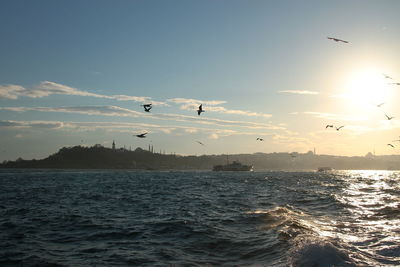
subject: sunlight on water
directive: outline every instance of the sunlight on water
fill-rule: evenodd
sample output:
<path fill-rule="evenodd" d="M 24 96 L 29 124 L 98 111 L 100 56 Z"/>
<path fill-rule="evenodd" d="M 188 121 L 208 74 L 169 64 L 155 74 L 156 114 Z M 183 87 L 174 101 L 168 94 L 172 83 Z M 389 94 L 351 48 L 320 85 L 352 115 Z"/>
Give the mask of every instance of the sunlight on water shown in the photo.
<path fill-rule="evenodd" d="M 400 260 L 398 245 L 393 247 L 394 244 L 400 244 L 400 236 L 398 232 L 399 222 L 399 188 L 398 184 L 399 180 L 399 173 L 390 171 L 349 171 L 343 173 L 342 178 L 346 185 L 341 192 L 335 196 L 337 200 L 345 206 L 349 214 L 340 221 L 334 222 L 340 228 L 335 228 L 336 232 L 332 232 L 331 236 L 336 236 L 345 241 L 355 245 L 360 249 L 368 253 L 389 256 L 395 261 Z"/>

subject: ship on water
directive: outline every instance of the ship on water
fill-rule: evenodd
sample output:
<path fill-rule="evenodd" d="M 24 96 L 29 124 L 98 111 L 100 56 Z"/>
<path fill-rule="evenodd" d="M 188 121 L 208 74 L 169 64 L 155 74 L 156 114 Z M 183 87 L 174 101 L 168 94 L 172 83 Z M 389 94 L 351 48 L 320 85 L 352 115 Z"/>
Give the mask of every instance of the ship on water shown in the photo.
<path fill-rule="evenodd" d="M 228 163 L 225 165 L 216 165 L 213 167 L 213 171 L 253 171 L 253 166 L 251 165 L 244 165 L 237 161 L 233 161 L 232 163 Z"/>

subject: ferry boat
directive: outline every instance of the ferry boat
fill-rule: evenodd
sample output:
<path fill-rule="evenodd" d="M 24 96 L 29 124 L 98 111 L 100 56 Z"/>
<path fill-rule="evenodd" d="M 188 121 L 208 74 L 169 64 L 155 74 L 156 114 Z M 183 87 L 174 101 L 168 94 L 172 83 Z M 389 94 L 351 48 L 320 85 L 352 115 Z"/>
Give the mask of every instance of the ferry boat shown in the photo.
<path fill-rule="evenodd" d="M 225 165 L 216 165 L 213 167 L 213 171 L 253 171 L 253 166 L 251 165 L 244 165 L 237 161 L 233 161 L 232 163 L 229 163 Z"/>

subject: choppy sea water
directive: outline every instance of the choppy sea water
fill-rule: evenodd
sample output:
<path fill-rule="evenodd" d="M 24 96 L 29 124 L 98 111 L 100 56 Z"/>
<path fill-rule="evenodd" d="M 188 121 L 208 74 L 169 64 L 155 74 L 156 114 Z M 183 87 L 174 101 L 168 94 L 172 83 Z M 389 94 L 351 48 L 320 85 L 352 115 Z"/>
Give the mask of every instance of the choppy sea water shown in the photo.
<path fill-rule="evenodd" d="M 304 172 L 259 172 L 249 173 L 107 171 L 0 170 L 0 266 L 394 266 L 400 264 L 400 173 L 388 171 L 338 171 L 326 173 Z"/>

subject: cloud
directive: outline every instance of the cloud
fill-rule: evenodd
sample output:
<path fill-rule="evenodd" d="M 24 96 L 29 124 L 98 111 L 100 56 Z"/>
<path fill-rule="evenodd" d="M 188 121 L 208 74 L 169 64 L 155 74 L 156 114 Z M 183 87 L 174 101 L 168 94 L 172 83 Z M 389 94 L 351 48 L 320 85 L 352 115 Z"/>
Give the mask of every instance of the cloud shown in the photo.
<path fill-rule="evenodd" d="M 46 129 L 56 129 L 61 128 L 65 125 L 64 124 L 63 122 L 55 121 L 0 121 L 0 127 L 13 128 L 30 128 L 30 127 Z"/>
<path fill-rule="evenodd" d="M 294 94 L 311 95 L 317 95 L 320 93 L 315 91 L 301 90 L 281 90 L 283 91 L 279 91 L 279 93 L 285 93 Z"/>
<path fill-rule="evenodd" d="M 188 105 L 191 104 L 197 107 L 201 104 L 205 105 L 212 106 L 218 105 L 226 103 L 226 101 L 218 100 L 201 100 L 182 98 L 170 98 L 172 99 L 168 99 L 165 101 L 179 104 L 184 104 Z"/>
<path fill-rule="evenodd" d="M 237 110 L 231 109 L 227 109 L 223 107 L 218 106 L 216 107 L 210 107 L 206 109 L 213 112 L 217 112 L 227 114 L 241 115 L 248 116 L 262 117 L 269 118 L 273 116 L 270 114 L 253 112 L 249 111 Z"/>
<path fill-rule="evenodd" d="M 214 101 L 216 100 L 208 101 L 212 104 L 207 104 L 207 101 L 199 102 L 190 102 L 196 100 L 190 99 L 176 98 L 179 100 L 173 103 L 177 103 L 184 104 L 180 106 L 180 109 L 185 110 L 197 110 L 201 102 L 203 105 L 203 109 L 206 111 L 210 112 L 214 112 L 233 115 L 240 115 L 258 117 L 262 117 L 269 118 L 273 116 L 270 114 L 253 112 L 249 111 L 238 110 L 230 109 L 226 109 L 225 107 L 217 106 L 215 106 L 224 103 L 226 103 L 226 101 Z M 182 100 L 187 100 L 187 102 L 186 102 Z M 170 98 L 169 100 L 166 101 L 170 101 Z"/>
<path fill-rule="evenodd" d="M 309 111 L 307 112 L 303 112 L 303 113 L 308 115 L 312 115 L 315 117 L 329 120 L 342 121 L 363 121 L 367 120 L 367 117 L 363 116 L 359 116 L 340 114 L 329 113 L 319 112 L 313 112 Z"/>
<path fill-rule="evenodd" d="M 210 134 L 208 138 L 211 139 L 219 139 L 219 135 L 215 133 L 211 133 L 213 134 Z"/>
<path fill-rule="evenodd" d="M 225 120 L 213 118 L 183 115 L 179 114 L 157 113 L 158 114 L 140 112 L 116 106 L 80 106 L 76 107 L 0 107 L 0 110 L 5 110 L 19 112 L 31 111 L 46 112 L 54 112 L 75 113 L 89 115 L 114 116 L 119 117 L 129 117 L 164 120 L 171 121 L 169 120 L 207 125 L 213 125 L 223 127 L 245 127 L 251 129 L 278 130 L 284 130 L 285 127 L 273 125 L 269 123 L 263 123 L 229 120 Z"/>
<path fill-rule="evenodd" d="M 0 98 L 7 99 L 17 99 L 19 95 L 23 94 L 25 92 L 25 88 L 21 86 L 17 85 L 3 85 L 1 86 L 0 87 Z"/>
<path fill-rule="evenodd" d="M 264 132 L 256 131 L 252 132 L 247 130 L 229 129 L 218 128 L 214 126 L 212 127 L 199 127 L 175 125 L 164 125 L 148 123 L 124 122 L 87 122 L 39 121 L 0 121 L 0 128 L 15 129 L 48 129 L 69 131 L 78 132 L 89 132 L 97 130 L 103 130 L 109 132 L 113 132 L 124 133 L 132 135 L 144 131 L 151 133 L 158 133 L 179 135 L 196 133 L 197 134 L 202 134 L 207 136 L 211 139 L 216 139 L 223 137 L 238 135 L 259 136 L 266 136 L 271 135 Z"/>
<path fill-rule="evenodd" d="M 57 83 L 49 81 L 43 81 L 38 85 L 31 88 L 26 88 L 22 86 L 16 85 L 0 85 L 0 98 L 11 99 L 17 99 L 20 97 L 40 98 L 45 97 L 52 95 L 63 95 L 84 96 L 116 100 L 121 101 L 148 102 L 150 102 L 156 105 L 169 105 L 165 102 L 157 101 L 152 100 L 150 97 L 138 96 L 116 95 L 106 95 L 93 93 L 86 91 L 81 90 L 71 87 Z"/>
<path fill-rule="evenodd" d="M 81 106 L 77 107 L 1 107 L 0 110 L 4 110 L 21 112 L 28 111 L 52 112 L 75 113 L 89 115 L 115 116 L 122 117 L 141 117 L 146 115 L 143 113 L 123 108 L 115 106 Z"/>

